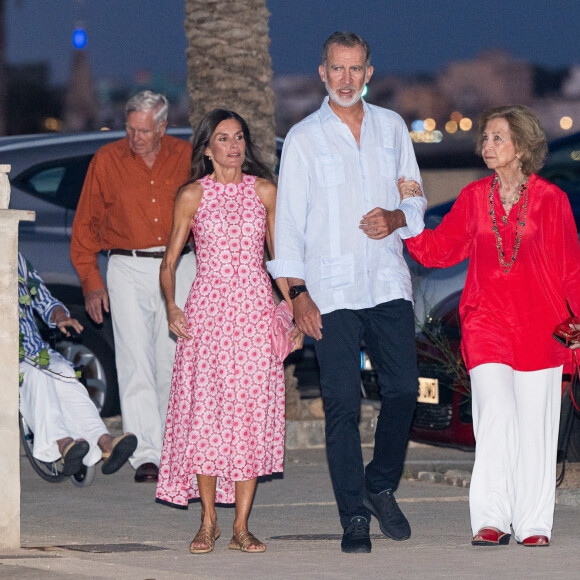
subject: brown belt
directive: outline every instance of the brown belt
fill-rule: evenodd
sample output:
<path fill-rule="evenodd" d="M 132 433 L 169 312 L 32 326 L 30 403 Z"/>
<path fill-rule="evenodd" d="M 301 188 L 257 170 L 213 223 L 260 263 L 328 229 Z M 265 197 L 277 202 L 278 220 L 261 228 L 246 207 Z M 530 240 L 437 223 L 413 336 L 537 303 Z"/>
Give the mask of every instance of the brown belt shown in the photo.
<path fill-rule="evenodd" d="M 107 252 L 109 256 L 113 255 L 117 255 L 138 257 L 145 258 L 155 258 L 160 259 L 164 257 L 165 251 L 152 251 L 138 250 L 116 249 L 112 249 Z M 180 255 L 184 255 L 190 253 L 192 250 L 191 246 L 186 245 L 183 249 Z"/>

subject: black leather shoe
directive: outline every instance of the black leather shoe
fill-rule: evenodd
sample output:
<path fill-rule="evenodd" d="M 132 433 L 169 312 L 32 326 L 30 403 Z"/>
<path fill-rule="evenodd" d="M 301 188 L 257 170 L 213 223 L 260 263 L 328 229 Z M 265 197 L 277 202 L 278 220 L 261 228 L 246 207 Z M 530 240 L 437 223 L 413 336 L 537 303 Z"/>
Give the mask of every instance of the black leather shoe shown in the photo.
<path fill-rule="evenodd" d="M 360 516 L 356 516 L 351 519 L 351 521 L 344 531 L 341 543 L 341 551 L 347 553 L 367 553 L 371 552 L 371 543 L 369 529 L 369 523 L 365 517 Z"/>
<path fill-rule="evenodd" d="M 157 482 L 158 478 L 158 466 L 153 463 L 144 463 L 137 468 L 134 478 L 136 482 Z"/>
<path fill-rule="evenodd" d="M 365 496 L 363 500 L 363 505 L 377 518 L 381 530 L 384 535 L 394 540 L 400 541 L 408 539 L 411 535 L 411 529 L 408 521 L 400 509 L 394 497 L 392 489 L 387 489 L 378 494 L 374 494 L 365 489 Z"/>

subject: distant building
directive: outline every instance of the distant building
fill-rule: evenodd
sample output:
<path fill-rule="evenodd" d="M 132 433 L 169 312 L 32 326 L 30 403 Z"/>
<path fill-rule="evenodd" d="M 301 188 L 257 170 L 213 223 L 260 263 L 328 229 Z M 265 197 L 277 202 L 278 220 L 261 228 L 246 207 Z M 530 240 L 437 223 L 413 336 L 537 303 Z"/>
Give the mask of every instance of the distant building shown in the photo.
<path fill-rule="evenodd" d="M 91 76 L 86 51 L 78 49 L 74 51 L 70 78 L 68 84 L 65 96 L 63 127 L 64 131 L 84 131 L 96 129 L 97 106 L 95 99 L 95 91 Z"/>
<path fill-rule="evenodd" d="M 528 63 L 515 59 L 505 52 L 500 50 L 492 50 L 480 54 L 475 60 L 451 63 L 437 78 L 437 87 L 462 114 L 470 116 L 477 116 L 485 108 L 515 103 L 530 104 L 533 99 L 533 75 L 532 66 Z"/>

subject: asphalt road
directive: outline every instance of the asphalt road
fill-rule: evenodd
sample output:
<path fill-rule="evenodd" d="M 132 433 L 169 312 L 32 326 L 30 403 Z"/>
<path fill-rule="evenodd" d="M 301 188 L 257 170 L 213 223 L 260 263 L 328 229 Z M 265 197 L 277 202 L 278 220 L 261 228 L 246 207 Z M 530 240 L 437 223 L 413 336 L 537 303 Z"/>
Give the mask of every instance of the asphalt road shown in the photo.
<path fill-rule="evenodd" d="M 191 555 L 187 548 L 198 527 L 200 512 L 199 503 L 192 504 L 189 511 L 175 510 L 154 503 L 154 485 L 133 483 L 133 470 L 128 465 L 115 475 L 103 476 L 99 471 L 90 487 L 74 488 L 69 480 L 59 484 L 46 483 L 35 474 L 24 456 L 21 463 L 22 485 L 22 550 L 0 551 L 0 575 L 2 579 L 50 580 L 87 578 L 152 579 L 318 578 L 524 578 L 575 578 L 579 577 L 580 507 L 556 506 L 554 532 L 550 548 L 525 548 L 512 541 L 508 547 L 475 548 L 470 545 L 468 489 L 404 478 L 396 495 L 412 526 L 412 538 L 404 542 L 395 542 L 382 537 L 375 520 L 370 523 L 374 549 L 371 554 L 341 554 L 339 544 L 340 528 L 323 449 L 287 451 L 284 476 L 259 484 L 250 524 L 251 530 L 269 546 L 266 554 L 244 554 L 227 549 L 233 518 L 233 508 L 220 507 L 217 514 L 223 532 L 212 554 Z M 450 449 L 413 445 L 408 449 L 406 475 L 424 467 L 442 472 L 450 469 L 470 469 L 474 454 Z M 365 460 L 370 460 L 372 449 L 365 448 Z"/>

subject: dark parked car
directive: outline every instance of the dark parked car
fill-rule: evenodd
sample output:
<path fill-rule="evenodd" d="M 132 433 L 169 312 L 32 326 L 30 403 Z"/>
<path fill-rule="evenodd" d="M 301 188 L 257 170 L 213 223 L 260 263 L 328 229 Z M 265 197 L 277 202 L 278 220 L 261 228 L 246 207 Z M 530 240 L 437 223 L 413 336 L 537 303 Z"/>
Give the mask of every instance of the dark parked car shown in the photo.
<path fill-rule="evenodd" d="M 411 439 L 418 442 L 432 443 L 466 449 L 472 449 L 475 443 L 472 426 L 471 404 L 469 390 L 469 378 L 460 355 L 460 330 L 457 310 L 461 292 L 459 291 L 446 298 L 431 311 L 428 321 L 416 336 L 416 342 L 420 379 L 417 405 L 410 435 Z M 380 398 L 376 373 L 369 357 L 363 348 L 361 355 L 361 380 L 366 398 L 377 400 Z"/>
<path fill-rule="evenodd" d="M 410 438 L 416 441 L 469 449 L 475 446 L 472 422 L 469 378 L 460 353 L 460 331 L 458 310 L 461 290 L 449 296 L 433 309 L 422 331 L 418 334 L 416 339 L 420 377 L 420 392 Z M 562 383 L 562 404 L 558 450 L 562 452 L 567 444 L 567 460 L 580 462 L 580 412 L 576 411 L 570 396 L 572 376 L 564 373 Z M 371 362 L 367 361 L 367 368 L 361 370 L 362 381 L 368 396 L 379 398 L 375 372 Z M 576 385 L 574 391 L 576 405 L 580 404 L 580 386 Z"/>

